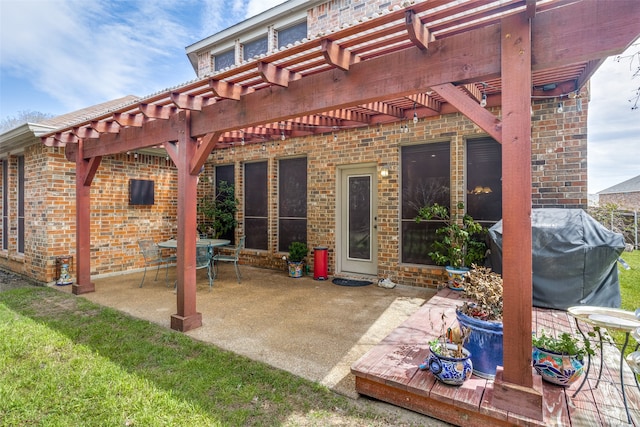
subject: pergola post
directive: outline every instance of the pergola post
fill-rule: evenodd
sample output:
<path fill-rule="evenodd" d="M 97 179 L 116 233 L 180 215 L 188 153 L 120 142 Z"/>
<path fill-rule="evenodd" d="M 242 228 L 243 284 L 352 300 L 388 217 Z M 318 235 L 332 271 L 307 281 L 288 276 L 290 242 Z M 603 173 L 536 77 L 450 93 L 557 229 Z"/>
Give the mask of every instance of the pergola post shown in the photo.
<path fill-rule="evenodd" d="M 503 227 L 503 273 L 504 289 L 503 294 L 504 308 L 503 313 L 504 335 L 504 369 L 497 372 L 494 387 L 493 405 L 510 410 L 517 404 L 520 413 L 542 420 L 542 389 L 535 390 L 533 386 L 531 343 L 532 317 L 532 272 L 531 189 L 532 185 L 531 168 L 531 101 L 529 96 L 532 84 L 531 59 L 531 19 L 525 12 L 502 19 L 501 29 L 502 131 Z"/>
<path fill-rule="evenodd" d="M 78 295 L 95 291 L 95 284 L 91 282 L 91 274 L 90 270 L 91 264 L 91 257 L 90 250 L 91 246 L 90 231 L 90 196 L 91 182 L 102 157 L 93 158 L 88 160 L 84 158 L 84 139 L 79 139 L 75 160 L 76 166 L 76 282 L 72 286 L 72 293 Z"/>
<path fill-rule="evenodd" d="M 190 121 L 191 111 L 187 110 L 178 113 L 176 123 L 179 128 L 177 144 L 169 143 L 167 150 L 177 167 L 178 183 L 177 199 L 178 197 L 177 216 L 178 229 L 177 234 L 177 313 L 171 316 L 171 328 L 183 332 L 200 327 L 202 323 L 202 314 L 196 311 L 196 246 L 197 190 L 198 175 L 191 173 L 190 163 L 196 152 L 196 142 L 191 136 Z"/>

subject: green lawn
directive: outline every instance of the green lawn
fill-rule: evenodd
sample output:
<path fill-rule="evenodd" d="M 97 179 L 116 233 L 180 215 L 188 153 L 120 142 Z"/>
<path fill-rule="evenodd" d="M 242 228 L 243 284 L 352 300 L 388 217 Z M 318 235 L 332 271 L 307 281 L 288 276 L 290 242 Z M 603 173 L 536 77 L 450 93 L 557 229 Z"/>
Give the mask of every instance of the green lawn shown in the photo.
<path fill-rule="evenodd" d="M 192 339 L 188 336 L 92 303 L 84 299 L 47 288 L 37 287 L 0 292 L 0 426 L 247 426 L 320 425 L 378 426 L 403 424 L 394 416 L 375 412 L 369 407 L 337 395 L 323 387 L 290 374 Z"/>
<path fill-rule="evenodd" d="M 619 276 L 622 302 L 620 308 L 631 311 L 634 311 L 640 307 L 640 251 L 636 250 L 632 252 L 623 252 L 621 258 L 629 265 L 630 269 L 626 271 L 619 263 Z M 624 334 L 621 332 L 611 332 L 611 334 L 615 339 L 619 343 L 624 343 Z M 629 346 L 624 353 L 628 354 L 635 349 L 635 343 L 632 338 Z"/>
<path fill-rule="evenodd" d="M 621 258 L 623 258 L 631 268 L 628 270 L 623 269 L 619 263 L 619 276 L 621 289 L 622 301 L 621 308 L 627 310 L 634 311 L 638 308 L 640 308 L 640 250 L 636 250 L 632 252 L 623 252 Z"/>

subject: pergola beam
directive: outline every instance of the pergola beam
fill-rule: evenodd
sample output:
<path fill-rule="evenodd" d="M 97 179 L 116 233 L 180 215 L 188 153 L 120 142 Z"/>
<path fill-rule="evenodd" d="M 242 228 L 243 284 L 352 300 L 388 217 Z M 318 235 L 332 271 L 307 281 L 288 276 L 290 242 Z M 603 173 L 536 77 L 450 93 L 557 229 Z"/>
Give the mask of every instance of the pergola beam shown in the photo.
<path fill-rule="evenodd" d="M 433 36 L 421 21 L 417 14 L 412 10 L 407 10 L 405 14 L 405 23 L 408 35 L 413 44 L 421 50 L 427 50 L 428 44 L 434 40 Z"/>
<path fill-rule="evenodd" d="M 331 40 L 326 39 L 321 41 L 321 48 L 326 61 L 337 68 L 347 72 L 351 65 L 360 62 L 360 58 L 350 52 Z"/>
<path fill-rule="evenodd" d="M 476 100 L 471 98 L 451 84 L 443 84 L 430 87 L 436 92 L 462 113 L 484 130 L 493 138 L 498 142 L 502 144 L 502 133 L 500 120 L 489 111 L 479 105 Z"/>
<path fill-rule="evenodd" d="M 263 80 L 268 83 L 283 87 L 288 87 L 290 81 L 298 80 L 302 77 L 301 74 L 292 72 L 284 68 L 278 67 L 270 63 L 264 62 L 258 62 L 258 70 Z"/>

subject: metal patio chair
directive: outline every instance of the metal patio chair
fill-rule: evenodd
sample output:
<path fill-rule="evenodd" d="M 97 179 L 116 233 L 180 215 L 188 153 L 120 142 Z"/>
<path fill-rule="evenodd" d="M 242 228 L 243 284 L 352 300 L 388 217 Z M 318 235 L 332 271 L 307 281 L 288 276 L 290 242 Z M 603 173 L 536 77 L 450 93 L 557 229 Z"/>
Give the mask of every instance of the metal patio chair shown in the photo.
<path fill-rule="evenodd" d="M 217 263 L 222 262 L 226 262 L 233 263 L 237 277 L 238 283 L 241 283 L 241 274 L 239 268 L 239 259 L 240 253 L 244 246 L 245 242 L 245 236 L 241 236 L 237 246 L 233 247 L 224 247 L 225 250 L 232 250 L 232 253 L 219 253 L 213 256 L 213 260 L 216 271 L 214 277 L 217 275 Z"/>
<path fill-rule="evenodd" d="M 196 249 L 196 270 L 206 268 L 209 281 L 209 290 L 212 290 L 213 280 L 214 275 L 212 271 L 213 247 L 210 245 L 206 246 L 198 246 Z"/>
<path fill-rule="evenodd" d="M 159 269 L 163 264 L 166 268 L 165 279 L 168 283 L 168 267 L 170 263 L 176 262 L 177 257 L 173 255 L 164 257 L 161 248 L 152 239 L 142 239 L 137 241 L 145 262 L 143 277 L 139 287 L 143 286 L 147 271 L 147 267 L 157 266 L 157 268 L 155 280 L 157 280 Z"/>

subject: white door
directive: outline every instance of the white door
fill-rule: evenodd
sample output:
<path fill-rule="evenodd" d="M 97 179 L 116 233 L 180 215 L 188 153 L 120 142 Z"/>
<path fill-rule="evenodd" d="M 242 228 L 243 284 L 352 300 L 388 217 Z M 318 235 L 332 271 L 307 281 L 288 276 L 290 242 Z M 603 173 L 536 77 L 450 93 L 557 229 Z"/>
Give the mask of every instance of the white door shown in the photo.
<path fill-rule="evenodd" d="M 339 221 L 339 240 L 340 263 L 339 268 L 340 272 L 372 275 L 377 275 L 377 220 L 376 216 L 377 208 L 377 195 L 376 167 L 341 168 L 339 207 L 340 216 Z"/>

